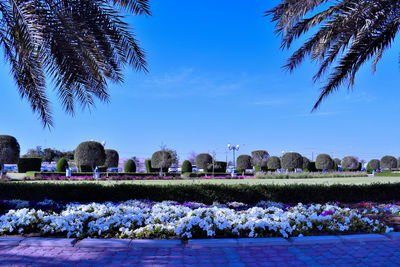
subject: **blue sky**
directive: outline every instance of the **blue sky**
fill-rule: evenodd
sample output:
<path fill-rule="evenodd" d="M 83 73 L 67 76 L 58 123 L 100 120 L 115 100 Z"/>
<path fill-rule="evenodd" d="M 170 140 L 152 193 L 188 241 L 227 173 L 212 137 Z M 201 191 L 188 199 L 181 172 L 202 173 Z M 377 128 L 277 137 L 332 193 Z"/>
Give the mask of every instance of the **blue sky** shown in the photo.
<path fill-rule="evenodd" d="M 162 145 L 177 150 L 181 160 L 186 159 L 192 150 L 198 153 L 215 151 L 218 159 L 225 160 L 227 143 L 241 144 L 240 154 L 247 154 L 256 149 L 264 149 L 273 155 L 281 155 L 282 151 L 296 151 L 310 158 L 313 153 L 327 153 L 334 157 L 354 155 L 363 159 L 380 158 L 387 153 L 399 157 L 400 144 L 398 140 L 399 92 L 399 52 L 397 42 L 385 54 L 377 68 L 377 73 L 373 76 L 370 63 L 366 64 L 359 73 L 351 93 L 344 87 L 326 100 L 317 112 L 309 113 L 319 94 L 320 84 L 313 84 L 311 79 L 317 65 L 308 61 L 292 74 L 283 72 L 281 68 L 291 51 L 280 51 L 280 40 L 273 32 L 273 24 L 262 14 L 280 1 L 252 1 L 251 5 L 242 1 L 212 0 L 194 1 L 174 0 L 168 1 L 152 0 L 152 17 L 131 17 L 129 21 L 142 45 L 146 49 L 150 73 L 137 73 L 130 69 L 125 70 L 126 82 L 122 85 L 110 85 L 111 104 L 98 103 L 95 109 L 78 112 L 74 118 L 64 114 L 51 87 L 49 93 L 55 118 L 55 126 L 51 131 L 43 128 L 36 115 L 32 113 L 25 99 L 21 101 L 6 64 L 0 64 L 0 77 L 2 84 L 0 109 L 2 122 L 1 133 L 15 136 L 21 145 L 21 152 L 38 145 L 64 150 L 74 149 L 80 142 L 88 140 L 107 141 L 106 147 L 118 150 L 121 157 L 148 157 Z"/>

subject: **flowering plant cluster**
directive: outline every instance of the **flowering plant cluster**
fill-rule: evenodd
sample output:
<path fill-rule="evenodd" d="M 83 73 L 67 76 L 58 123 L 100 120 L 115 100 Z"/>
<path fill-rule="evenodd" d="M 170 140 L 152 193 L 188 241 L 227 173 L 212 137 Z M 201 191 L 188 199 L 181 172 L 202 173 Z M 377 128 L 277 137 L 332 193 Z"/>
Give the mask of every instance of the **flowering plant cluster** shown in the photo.
<path fill-rule="evenodd" d="M 264 201 L 252 206 L 237 202 L 207 206 L 201 203 L 187 202 L 182 204 L 172 201 L 156 202 L 132 200 L 118 203 L 109 202 L 105 203 L 91 203 L 87 204 L 71 203 L 67 204 L 58 212 L 50 209 L 46 211 L 39 209 L 18 206 L 18 209 L 11 209 L 0 217 L 0 234 L 22 234 L 34 232 L 46 235 L 53 235 L 70 237 L 135 238 L 185 238 L 240 237 L 284 237 L 309 235 L 325 233 L 384 233 L 394 230 L 379 221 L 365 217 L 358 209 L 343 208 L 333 204 L 318 204 L 304 205 L 300 203 L 294 206 L 290 206 L 268 201 Z"/>

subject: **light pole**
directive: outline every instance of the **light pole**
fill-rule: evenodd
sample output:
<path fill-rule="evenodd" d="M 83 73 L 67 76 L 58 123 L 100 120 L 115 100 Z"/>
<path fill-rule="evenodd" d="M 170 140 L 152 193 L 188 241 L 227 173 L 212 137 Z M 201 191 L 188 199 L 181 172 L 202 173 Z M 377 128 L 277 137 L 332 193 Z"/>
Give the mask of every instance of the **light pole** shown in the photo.
<path fill-rule="evenodd" d="M 227 145 L 228 149 L 233 151 L 233 169 L 231 173 L 232 178 L 237 176 L 236 172 L 235 163 L 236 159 L 235 161 L 235 151 L 238 151 L 239 149 L 239 145 L 233 145 L 229 144 Z"/>

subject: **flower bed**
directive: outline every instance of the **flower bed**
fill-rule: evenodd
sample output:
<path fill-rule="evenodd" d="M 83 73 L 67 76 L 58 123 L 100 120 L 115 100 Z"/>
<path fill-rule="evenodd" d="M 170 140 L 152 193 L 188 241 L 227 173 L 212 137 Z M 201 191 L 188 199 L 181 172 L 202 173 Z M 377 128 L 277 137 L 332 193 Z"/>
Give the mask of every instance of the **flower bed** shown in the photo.
<path fill-rule="evenodd" d="M 12 202 L 2 201 L 10 206 L 15 205 L 16 209 L 10 209 L 0 217 L 0 233 L 4 235 L 15 234 L 39 233 L 43 235 L 52 235 L 81 238 L 85 237 L 118 238 L 184 238 L 247 237 L 283 237 L 325 234 L 354 233 L 384 233 L 394 230 L 384 223 L 376 219 L 369 218 L 368 215 L 375 215 L 383 213 L 399 214 L 399 206 L 392 205 L 386 210 L 378 207 L 362 206 L 352 207 L 340 206 L 336 204 L 286 205 L 279 203 L 267 201 L 263 201 L 254 206 L 250 206 L 239 202 L 232 202 L 224 205 L 218 204 L 209 206 L 199 203 L 192 202 L 178 203 L 174 201 L 154 202 L 133 200 L 117 203 L 112 202 L 83 204 L 75 203 L 63 204 L 48 200 L 42 202 L 35 202 L 36 208 L 31 208 L 32 202 L 16 201 Z"/>

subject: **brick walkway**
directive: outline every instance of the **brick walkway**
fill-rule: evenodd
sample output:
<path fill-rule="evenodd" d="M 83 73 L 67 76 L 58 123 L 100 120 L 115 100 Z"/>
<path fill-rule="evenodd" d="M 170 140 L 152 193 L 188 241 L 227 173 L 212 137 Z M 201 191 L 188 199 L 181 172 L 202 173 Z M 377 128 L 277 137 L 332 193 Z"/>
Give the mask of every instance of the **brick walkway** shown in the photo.
<path fill-rule="evenodd" d="M 0 238 L 0 266 L 114 266 L 124 265 L 147 266 L 287 266 L 380 266 L 400 266 L 400 236 L 398 232 L 390 235 L 359 235 L 339 237 L 317 237 L 295 238 L 287 240 L 278 238 L 225 240 L 193 240 L 183 243 L 177 240 L 169 242 L 151 241 L 111 240 L 85 240 L 75 243 L 72 239 L 12 238 Z"/>

